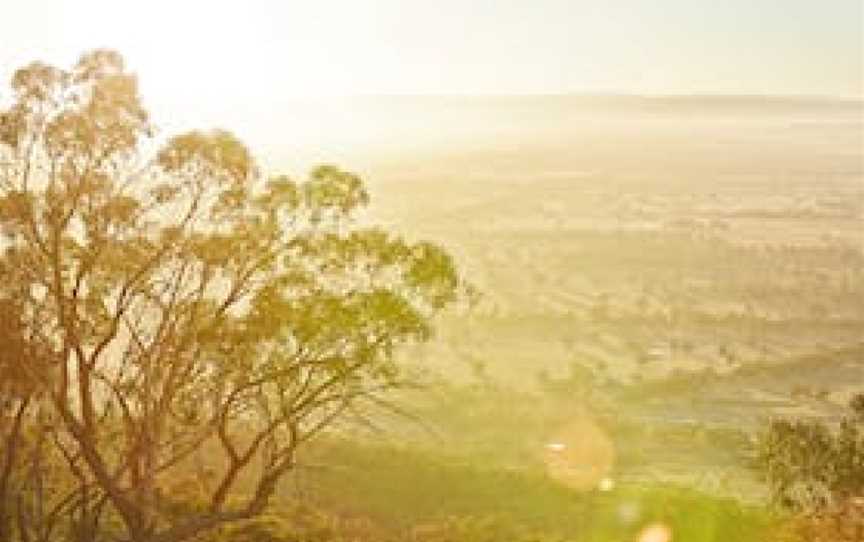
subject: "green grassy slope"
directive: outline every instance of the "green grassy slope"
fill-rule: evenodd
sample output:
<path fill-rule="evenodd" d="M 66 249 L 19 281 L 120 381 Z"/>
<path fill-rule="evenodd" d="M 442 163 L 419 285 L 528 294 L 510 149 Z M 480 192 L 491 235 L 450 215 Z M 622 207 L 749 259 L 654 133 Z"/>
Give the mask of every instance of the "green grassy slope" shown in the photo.
<path fill-rule="evenodd" d="M 536 469 L 506 469 L 482 466 L 471 462 L 449 460 L 437 454 L 404 447 L 331 441 L 314 452 L 314 461 L 328 466 L 305 470 L 285 493 L 286 503 L 298 498 L 315 509 L 328 511 L 342 517 L 368 518 L 395 539 L 407 540 L 421 532 L 461 533 L 445 540 L 468 542 L 476 540 L 503 542 L 521 540 L 552 540 L 611 542 L 619 540 L 636 540 L 640 531 L 651 525 L 664 525 L 671 529 L 676 540 L 691 542 L 728 541 L 744 542 L 768 540 L 777 520 L 765 511 L 744 506 L 734 501 L 670 486 L 623 486 L 607 492 L 570 490 Z"/>

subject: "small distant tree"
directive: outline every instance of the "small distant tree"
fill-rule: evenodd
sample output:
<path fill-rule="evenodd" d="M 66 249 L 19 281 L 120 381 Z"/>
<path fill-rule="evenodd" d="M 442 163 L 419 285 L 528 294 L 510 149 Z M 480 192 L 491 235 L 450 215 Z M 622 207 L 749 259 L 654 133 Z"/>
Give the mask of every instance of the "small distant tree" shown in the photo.
<path fill-rule="evenodd" d="M 782 507 L 796 511 L 813 512 L 846 505 L 848 501 L 864 498 L 864 394 L 858 394 L 849 402 L 850 413 L 842 417 L 836 427 L 820 421 L 794 420 L 776 420 L 771 422 L 759 441 L 757 459 L 758 468 L 768 483 L 773 500 Z"/>
<path fill-rule="evenodd" d="M 364 416 L 362 406 L 385 401 L 388 392 L 411 381 L 394 356 L 400 345 L 428 339 L 433 316 L 458 298 L 463 286 L 450 255 L 433 243 L 409 241 L 365 223 L 359 213 L 369 200 L 360 178 L 330 165 L 317 168 L 301 183 L 283 176 L 264 178 L 244 145 L 227 131 L 187 132 L 158 145 L 134 78 L 116 52 L 100 50 L 85 54 L 70 71 L 37 62 L 15 71 L 8 108 L 0 109 L 0 225 L 2 229 L 0 395 L 0 539 L 38 541 L 44 522 L 27 510 L 29 496 L 57 494 L 53 518 L 69 518 L 54 534 L 73 540 L 183 541 L 227 524 L 262 514 L 282 477 L 294 467 L 298 449 L 323 430 L 351 415 Z M 26 484 L 22 442 L 26 434 L 39 434 L 40 449 L 50 446 L 51 469 L 29 469 L 50 478 Z M 196 503 L 180 503 L 170 484 L 187 475 L 202 457 L 208 471 L 198 479 Z"/>

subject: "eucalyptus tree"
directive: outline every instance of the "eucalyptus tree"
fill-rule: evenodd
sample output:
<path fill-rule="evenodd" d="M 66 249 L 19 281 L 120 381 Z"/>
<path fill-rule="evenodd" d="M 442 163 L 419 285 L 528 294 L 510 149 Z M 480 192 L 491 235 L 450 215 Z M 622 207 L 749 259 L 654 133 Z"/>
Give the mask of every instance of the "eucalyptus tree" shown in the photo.
<path fill-rule="evenodd" d="M 362 212 L 369 198 L 360 177 L 332 166 L 317 167 L 304 181 L 263 174 L 242 142 L 226 131 L 194 131 L 160 141 L 141 102 L 136 81 L 117 52 L 98 50 L 86 54 L 69 70 L 37 62 L 19 69 L 11 80 L 11 96 L 0 113 L 0 225 L 3 234 L 0 297 L 12 311 L 21 347 L 3 358 L 4 371 L 11 371 L 27 396 L 0 389 L 20 409 L 31 396 L 50 417 L 50 439 L 62 464 L 77 478 L 67 505 L 85 520 L 90 540 L 185 541 L 227 523 L 252 518 L 265 510 L 281 479 L 296 465 L 297 451 L 315 435 L 411 380 L 395 355 L 401 345 L 429 339 L 435 314 L 460 298 L 465 286 L 448 253 L 433 243 L 409 240 L 369 224 Z M 202 458 L 208 467 L 195 505 L 178 504 L 169 486 Z M 23 524 L 16 531 L 19 540 L 29 538 Z"/>

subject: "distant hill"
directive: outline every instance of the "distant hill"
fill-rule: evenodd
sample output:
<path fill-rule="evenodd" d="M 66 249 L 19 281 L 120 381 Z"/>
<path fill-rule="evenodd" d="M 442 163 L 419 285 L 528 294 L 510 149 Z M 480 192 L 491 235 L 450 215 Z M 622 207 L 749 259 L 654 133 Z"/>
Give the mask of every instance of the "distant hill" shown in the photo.
<path fill-rule="evenodd" d="M 311 163 L 336 162 L 377 177 L 384 167 L 397 163 L 419 166 L 424 157 L 440 161 L 447 156 L 486 152 L 520 152 L 530 149 L 559 155 L 569 153 L 584 168 L 584 154 L 597 148 L 612 160 L 621 146 L 625 157 L 633 145 L 655 149 L 657 142 L 673 144 L 662 149 L 664 155 L 677 151 L 679 142 L 685 146 L 741 142 L 756 150 L 764 142 L 770 152 L 788 140 L 792 146 L 805 145 L 804 152 L 821 149 L 827 142 L 836 141 L 848 149 L 864 146 L 864 100 L 841 98 L 797 96 L 640 96 L 618 95 L 506 95 L 484 96 L 399 95 L 285 100 L 279 107 L 260 110 L 250 103 L 230 124 L 261 150 L 261 156 L 273 157 L 264 165 L 297 173 L 307 170 Z M 792 158 L 800 152 L 788 146 L 777 151 Z"/>

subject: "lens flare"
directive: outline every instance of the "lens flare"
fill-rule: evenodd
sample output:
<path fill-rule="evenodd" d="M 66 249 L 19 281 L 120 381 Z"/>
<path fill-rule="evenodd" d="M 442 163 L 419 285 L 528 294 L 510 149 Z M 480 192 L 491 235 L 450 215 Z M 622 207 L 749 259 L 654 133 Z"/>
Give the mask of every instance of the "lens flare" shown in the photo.
<path fill-rule="evenodd" d="M 653 524 L 642 530 L 637 540 L 639 542 L 672 542 L 673 537 L 671 528 L 663 524 Z"/>
<path fill-rule="evenodd" d="M 545 455 L 544 459 L 549 476 L 574 489 L 584 490 L 599 489 L 607 492 L 615 487 L 610 475 L 615 461 L 615 449 L 611 440 L 602 429 L 587 416 L 581 415 L 574 418 L 545 445 Z"/>
<path fill-rule="evenodd" d="M 635 525 L 641 516 L 641 508 L 637 503 L 631 502 L 624 502 L 618 508 L 618 520 L 625 525 Z"/>

